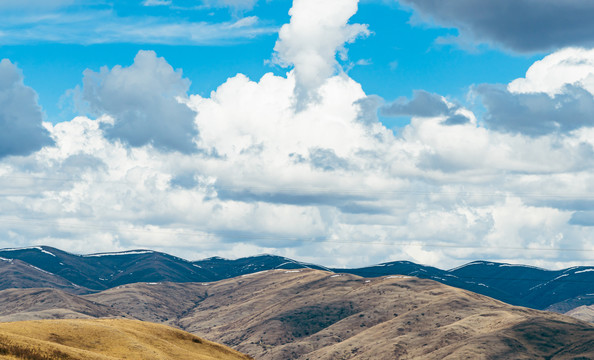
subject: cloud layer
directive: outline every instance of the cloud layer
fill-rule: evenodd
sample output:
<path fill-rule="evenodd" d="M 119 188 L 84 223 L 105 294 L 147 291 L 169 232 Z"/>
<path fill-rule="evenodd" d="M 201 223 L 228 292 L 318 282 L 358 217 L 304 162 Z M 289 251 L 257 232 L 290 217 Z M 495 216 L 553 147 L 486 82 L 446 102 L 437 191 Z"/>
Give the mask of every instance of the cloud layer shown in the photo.
<path fill-rule="evenodd" d="M 463 124 L 472 120 L 461 112 L 461 106 L 449 102 L 441 96 L 429 93 L 423 90 L 418 90 L 414 92 L 413 99 L 409 100 L 405 98 L 400 98 L 393 102 L 382 107 L 380 111 L 383 116 L 390 117 L 406 116 L 423 117 L 428 117 L 447 116 L 443 124 L 456 125 Z"/>
<path fill-rule="evenodd" d="M 49 133 L 42 125 L 43 114 L 40 107 L 37 103 L 37 95 L 34 90 L 24 84 L 22 75 L 18 68 L 7 59 L 2 59 L 0 63 L 0 158 L 11 155 L 27 155 L 53 143 Z"/>
<path fill-rule="evenodd" d="M 273 34 L 279 31 L 277 27 L 264 22 L 254 16 L 239 16 L 211 19 L 194 19 L 189 15 L 208 8 L 197 7 L 170 9 L 167 5 L 171 2 L 155 1 L 138 2 L 137 12 L 150 11 L 144 16 L 123 16 L 110 5 L 102 1 L 91 0 L 82 2 L 67 1 L 46 1 L 29 0 L 19 3 L 14 2 L 0 3 L 0 9 L 5 9 L 0 15 L 0 45 L 14 45 L 48 43 L 93 45 L 98 44 L 128 43 L 141 44 L 195 45 L 212 45 L 233 43 L 260 36 Z M 251 4 L 231 1 L 222 1 L 223 5 L 239 9 L 246 9 Z M 150 10 L 161 11 L 156 13 Z"/>
<path fill-rule="evenodd" d="M 119 140 L 131 146 L 138 147 L 149 144 L 163 150 L 174 150 L 187 153 L 197 151 L 194 141 L 198 134 L 194 121 L 194 112 L 180 102 L 187 97 L 190 81 L 182 77 L 181 70 L 176 71 L 162 58 L 158 58 L 153 51 L 140 51 L 136 56 L 132 65 L 128 67 L 117 66 L 112 69 L 102 68 L 99 74 L 88 69 L 84 73 L 81 97 L 88 105 L 91 112 L 97 115 L 110 115 L 114 120 L 109 124 L 104 124 L 106 138 Z"/>
<path fill-rule="evenodd" d="M 486 84 L 479 85 L 474 90 L 475 94 L 480 96 L 487 110 L 484 121 L 492 129 L 534 136 L 556 133 L 566 133 L 584 127 L 590 127 L 594 126 L 594 51 L 577 48 L 567 48 L 547 56 L 530 67 L 525 78 L 516 79 L 506 86 Z"/>
<path fill-rule="evenodd" d="M 592 216 L 594 172 L 594 125 L 587 115 L 592 113 L 592 52 L 577 48 L 557 52 L 532 65 L 525 77 L 506 84 L 478 84 L 472 92 L 484 103 L 485 113 L 474 113 L 459 102 L 423 90 L 382 106 L 381 98 L 367 95 L 361 85 L 337 68 L 336 52 L 366 27 L 349 28 L 348 20 L 356 8 L 356 2 L 334 2 L 327 8 L 312 8 L 312 2 L 297 1 L 291 25 L 276 45 L 279 56 L 295 67 L 282 77 L 269 73 L 254 81 L 241 73 L 229 78 L 208 96 L 188 95 L 189 81 L 153 52 L 139 51 L 132 65 L 85 72 L 80 93 L 91 113 L 56 124 L 42 123 L 54 142 L 37 141 L 32 149 L 0 159 L 0 209 L 0 248 L 44 243 L 75 252 L 108 251 L 135 248 L 155 248 L 193 259 L 214 255 L 236 257 L 269 252 L 333 266 L 358 266 L 399 259 L 446 267 L 477 259 L 519 262 L 548 267 L 563 267 L 591 262 L 594 231 Z M 2 61 L 0 84 L 9 84 L 9 99 L 23 99 L 21 109 L 36 109 L 33 124 L 42 124 L 33 91 L 22 84 L 22 76 L 10 62 Z M 395 133 L 378 121 L 377 108 L 386 115 L 411 117 L 410 123 Z M 308 11 L 318 21 L 309 34 L 294 32 Z M 317 61 L 299 60 L 300 50 L 312 52 Z M 1 123 L 4 130 L 25 121 Z M 28 133 L 18 133 L 22 143 L 31 138 Z"/>
<path fill-rule="evenodd" d="M 296 80 L 296 91 L 297 105 L 300 109 L 307 103 L 318 98 L 317 90 L 326 79 L 338 71 L 337 52 L 345 59 L 346 55 L 345 44 L 352 42 L 358 37 L 370 35 L 366 25 L 358 24 L 347 24 L 348 20 L 357 12 L 358 0 L 332 0 L 321 2 L 314 0 L 295 0 L 290 11 L 291 21 L 280 29 L 279 38 L 275 46 L 275 62 L 285 66 L 293 66 Z"/>
<path fill-rule="evenodd" d="M 473 0 L 451 0 L 447 1 L 431 0 L 400 0 L 403 4 L 411 6 L 427 21 L 458 28 L 466 40 L 490 43 L 519 52 L 543 52 L 570 46 L 582 46 L 589 47 L 594 46 L 594 25 L 591 20 L 594 16 L 594 4 L 588 1 L 572 0 L 504 0 L 493 1 Z"/>

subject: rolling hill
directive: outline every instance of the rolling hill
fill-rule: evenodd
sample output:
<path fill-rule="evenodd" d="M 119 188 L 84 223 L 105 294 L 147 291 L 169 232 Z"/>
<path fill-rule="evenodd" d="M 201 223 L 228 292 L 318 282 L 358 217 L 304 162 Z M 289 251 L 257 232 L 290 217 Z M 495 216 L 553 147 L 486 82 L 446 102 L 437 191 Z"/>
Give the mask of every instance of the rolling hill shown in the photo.
<path fill-rule="evenodd" d="M 141 360 L 189 359 L 198 360 L 246 360 L 251 358 L 226 347 L 219 345 L 182 331 L 161 325 L 137 321 L 116 319 L 50 320 L 0 323 L 0 359 L 13 359 L 17 358 L 35 360 L 69 359 L 74 360 L 136 359 Z"/>
<path fill-rule="evenodd" d="M 96 303 L 83 298 L 60 290 L 48 288 L 35 288 L 33 289 L 8 289 L 0 291 L 0 322 L 5 322 L 46 319 L 93 318 L 118 317 L 123 318 L 127 315 L 109 306 Z"/>
<path fill-rule="evenodd" d="M 209 283 L 138 283 L 123 285 L 92 294 L 74 295 L 58 290 L 21 289 L 4 290 L 0 293 L 2 313 L 5 318 L 11 313 L 18 319 L 32 319 L 50 314 L 55 317 L 123 317 L 166 324 L 228 346 L 259 359 L 432 359 L 506 359 L 567 359 L 594 358 L 594 326 L 562 315 L 509 305 L 485 296 L 441 284 L 435 281 L 400 275 L 369 278 L 310 269 L 264 271 Z"/>
<path fill-rule="evenodd" d="M 170 325 L 228 346 L 259 359 L 298 359 L 302 360 L 341 359 L 507 359 L 569 359 L 594 358 L 594 326 L 562 315 L 509 305 L 491 298 L 429 280 L 405 276 L 388 276 L 369 278 L 309 269 L 265 271 L 209 283 L 139 283 L 124 285 L 96 293 L 76 297 L 83 300 L 79 303 L 66 298 L 62 304 L 35 305 L 38 313 L 40 307 L 67 309 L 71 305 L 95 304 L 96 316 L 103 316 L 103 309 L 110 309 L 110 316 L 121 316 Z M 25 304 L 33 309 L 33 301 L 26 302 L 24 296 L 19 299 L 21 316 L 36 314 L 27 310 Z M 83 315 L 92 316 L 92 310 Z"/>
<path fill-rule="evenodd" d="M 594 305 L 594 267 L 576 267 L 554 271 L 527 266 L 483 261 L 476 261 L 448 271 L 405 261 L 390 262 L 362 268 L 331 269 L 318 265 L 305 263 L 279 256 L 265 255 L 230 260 L 217 257 L 196 261 L 189 261 L 166 254 L 149 250 L 139 250 L 100 254 L 78 255 L 45 246 L 0 250 L 0 289 L 45 287 L 59 289 L 76 294 L 90 293 L 139 282 L 211 282 L 273 269 L 314 269 L 359 275 L 365 277 L 374 277 L 394 275 L 403 275 L 434 280 L 445 284 L 492 297 L 510 304 L 563 313 L 568 313 L 577 307 Z"/>

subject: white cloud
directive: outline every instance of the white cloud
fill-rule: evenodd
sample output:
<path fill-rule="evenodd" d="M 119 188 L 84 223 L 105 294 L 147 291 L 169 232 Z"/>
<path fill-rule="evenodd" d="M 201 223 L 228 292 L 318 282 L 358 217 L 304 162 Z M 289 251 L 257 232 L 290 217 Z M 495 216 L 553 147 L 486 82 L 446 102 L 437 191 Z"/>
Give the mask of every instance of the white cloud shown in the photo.
<path fill-rule="evenodd" d="M 574 48 L 566 48 L 547 56 L 541 60 L 534 63 L 528 70 L 525 78 L 516 79 L 508 85 L 508 91 L 515 93 L 528 93 L 543 92 L 552 97 L 562 93 L 565 86 L 570 85 L 581 87 L 594 94 L 594 49 Z"/>
<path fill-rule="evenodd" d="M 7 45 L 36 43 L 93 44 L 118 43 L 192 45 L 219 44 L 241 41 L 263 35 L 273 34 L 278 31 L 277 27 L 261 23 L 257 17 L 241 17 L 233 20 L 221 22 L 193 22 L 183 18 L 148 16 L 135 16 L 121 17 L 111 9 L 84 7 L 75 9 L 68 8 L 49 11 L 43 8 L 22 14 L 0 16 L 2 23 L 0 27 L 0 44 Z"/>
<path fill-rule="evenodd" d="M 348 20 L 356 13 L 358 0 L 331 0 L 322 2 L 315 0 L 295 0 L 289 13 L 291 17 L 290 23 L 283 26 L 279 33 L 279 39 L 275 46 L 275 56 L 274 61 L 285 66 L 293 65 L 296 79 L 297 106 L 302 107 L 317 96 L 317 90 L 327 78 L 337 71 L 338 63 L 335 58 L 338 51 L 344 59 L 346 56 L 345 43 L 353 42 L 357 37 L 370 35 L 366 25 L 358 24 L 347 24 Z"/>
<path fill-rule="evenodd" d="M 172 1 L 170 0 L 145 0 L 141 3 L 145 6 L 167 6 L 172 4 Z"/>
<path fill-rule="evenodd" d="M 460 31 L 460 37 L 448 37 L 440 39 L 445 43 L 458 41 L 485 42 L 523 53 L 549 51 L 569 46 L 593 46 L 594 27 L 590 20 L 594 14 L 594 6 L 591 2 L 575 0 L 571 1 L 550 0 L 546 1 L 526 0 L 503 0 L 495 1 L 473 0 L 451 0 L 447 1 L 425 0 L 399 0 L 401 4 L 410 6 L 417 11 L 414 20 L 456 28 Z"/>
<path fill-rule="evenodd" d="M 24 84 L 22 75 L 19 69 L 7 59 L 1 59 L 0 64 L 0 158 L 12 155 L 27 155 L 38 150 L 44 146 L 53 144 L 48 132 L 42 125 L 43 115 L 40 107 L 37 103 L 37 95 L 34 90 Z"/>
<path fill-rule="evenodd" d="M 132 65 L 128 67 L 117 66 L 110 70 L 104 67 L 97 73 L 87 69 L 84 73 L 83 86 L 80 96 L 88 104 L 89 110 L 97 115 L 109 115 L 113 117 L 112 124 L 104 124 L 105 134 L 109 139 L 116 139 L 135 147 L 149 144 L 163 150 L 174 150 L 184 152 L 193 152 L 197 151 L 194 140 L 198 133 L 193 121 L 194 113 L 180 102 L 186 96 L 191 82 L 182 77 L 181 70 L 175 70 L 162 58 L 157 57 L 153 51 L 140 51 L 136 56 Z"/>
<path fill-rule="evenodd" d="M 474 88 L 475 92 L 480 95 L 487 110 L 484 120 L 489 127 L 498 131 L 522 133 L 531 136 L 539 136 L 552 133 L 564 133 L 584 127 L 594 127 L 594 119 L 591 115 L 594 111 L 594 50 L 589 50 L 577 48 L 570 48 L 556 52 L 533 64 L 528 70 L 525 78 L 516 79 L 505 88 L 498 85 L 482 84 Z"/>
<path fill-rule="evenodd" d="M 241 11 L 242 10 L 252 10 L 258 1 L 259 0 L 204 0 L 205 6 L 216 7 L 226 7 L 237 10 Z"/>
<path fill-rule="evenodd" d="M 563 250 L 587 247 L 593 231 L 587 226 L 570 225 L 576 199 L 583 198 L 593 177 L 591 156 L 581 150 L 584 144 L 594 145 L 587 129 L 561 137 L 532 138 L 492 132 L 472 122 L 456 125 L 444 125 L 444 117 L 415 118 L 398 138 L 377 122 L 360 122 L 358 100 L 366 97 L 359 84 L 343 75 L 329 78 L 319 89 L 319 101 L 299 112 L 292 107 L 295 78 L 292 72 L 283 77 L 267 74 L 257 83 L 240 74 L 228 80 L 207 98 L 193 95 L 186 102 L 197 112 L 195 123 L 200 131 L 199 146 L 218 156 L 164 152 L 150 146 L 128 148 L 106 139 L 102 124 L 114 121 L 107 116 L 94 120 L 81 117 L 49 127 L 56 143 L 20 161 L 4 161 L 0 167 L 5 191 L 15 195 L 0 198 L 2 209 L 11 209 L 11 215 L 0 218 L 0 232 L 13 234 L 6 246 L 43 243 L 83 252 L 148 247 L 172 252 L 192 259 L 216 254 L 235 257 L 262 252 L 273 252 L 329 265 L 354 266 L 403 258 L 444 268 L 477 258 L 508 259 L 549 267 L 589 260 L 589 254 Z M 173 179 L 191 174 L 185 186 L 174 185 Z M 330 166 L 319 166 L 320 154 L 334 154 L 323 159 Z"/>
<path fill-rule="evenodd" d="M 139 53 L 133 65 L 87 73 L 87 100 L 95 105 L 97 119 L 81 117 L 46 127 L 56 143 L 23 157 L 8 157 L 0 161 L 0 209 L 0 247 L 46 243 L 79 253 L 149 247 L 192 259 L 216 255 L 235 257 L 271 252 L 327 265 L 358 266 L 392 260 L 411 260 L 445 268 L 476 259 L 508 260 L 549 267 L 591 262 L 594 228 L 583 218 L 594 203 L 590 189 L 594 179 L 594 127 L 585 125 L 565 132 L 529 136 L 519 132 L 494 131 L 482 125 L 472 112 L 437 95 L 425 94 L 426 101 L 406 105 L 412 120 L 397 136 L 376 120 L 377 97 L 368 98 L 360 85 L 344 73 L 336 74 L 322 70 L 335 65 L 336 39 L 327 43 L 331 50 L 323 67 L 313 69 L 324 76 L 310 88 L 316 90 L 317 98 L 298 111 L 294 108 L 300 65 L 282 77 L 268 73 L 256 82 L 241 74 L 229 78 L 207 97 L 193 95 L 185 98 L 188 82 L 154 53 Z M 173 152 L 154 144 L 159 135 L 152 131 L 149 140 L 130 146 L 110 139 L 109 128 L 129 112 L 145 116 L 149 123 L 128 122 L 133 130 L 154 129 L 164 115 L 152 107 L 183 106 L 170 100 L 175 96 L 196 113 L 192 119 L 198 135 L 193 137 L 200 152 Z M 440 111 L 418 112 L 421 104 L 433 105 Z M 462 115 L 469 121 L 446 123 L 452 115 Z M 344 14 L 335 29 L 345 25 L 349 14 Z"/>

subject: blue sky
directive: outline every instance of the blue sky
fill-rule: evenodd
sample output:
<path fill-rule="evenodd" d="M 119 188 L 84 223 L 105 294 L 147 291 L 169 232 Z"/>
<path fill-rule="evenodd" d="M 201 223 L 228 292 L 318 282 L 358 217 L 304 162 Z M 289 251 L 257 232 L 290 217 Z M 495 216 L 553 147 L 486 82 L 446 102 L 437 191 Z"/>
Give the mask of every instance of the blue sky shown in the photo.
<path fill-rule="evenodd" d="M 196 1 L 173 2 L 168 5 L 145 6 L 141 0 L 111 2 L 103 1 L 87 1 L 88 5 L 70 5 L 64 1 L 63 7 L 41 8 L 36 12 L 33 5 L 8 10 L 11 18 L 6 28 L 0 55 L 16 63 L 25 75 L 26 83 L 38 92 L 40 104 L 51 122 L 63 121 L 75 113 L 67 99 L 67 91 L 80 85 L 83 71 L 88 68 L 96 71 L 103 66 L 130 65 L 138 50 L 154 50 L 175 68 L 180 68 L 192 83 L 189 91 L 206 96 L 231 76 L 241 72 L 253 79 L 258 79 L 267 72 L 282 74 L 288 70 L 269 63 L 277 37 L 276 30 L 290 19 L 288 13 L 292 1 L 278 0 L 257 2 L 254 6 L 223 6 L 215 1 L 209 6 Z M 457 45 L 440 44 L 438 39 L 459 33 L 456 28 L 447 28 L 415 21 L 413 10 L 395 2 L 367 1 L 360 4 L 358 12 L 350 21 L 368 24 L 372 35 L 348 45 L 349 59 L 342 64 L 351 77 L 362 84 L 367 93 L 378 95 L 388 100 L 403 96 L 411 96 L 413 90 L 422 89 L 447 96 L 463 97 L 473 83 L 506 83 L 524 74 L 526 70 L 541 54 L 517 54 L 481 45 L 468 45 L 471 49 L 462 49 Z M 180 30 L 178 36 L 161 36 L 157 33 L 146 37 L 136 34 L 116 34 L 130 26 L 151 26 L 150 22 L 165 27 L 172 24 L 190 25 L 196 23 L 213 28 L 211 33 L 192 39 L 188 30 Z M 221 24 L 230 23 L 253 17 L 257 18 L 256 24 L 240 31 L 223 32 L 217 29 Z M 29 18 L 36 15 L 56 18 L 54 23 L 46 27 L 39 23 L 31 24 Z M 84 17 L 79 23 L 73 19 Z"/>
<path fill-rule="evenodd" d="M 46 244 L 74 252 L 112 251 L 148 247 L 193 259 L 215 255 L 233 257 L 269 252 L 332 266 L 353 266 L 403 259 L 446 268 L 477 259 L 517 262 L 553 268 L 590 263 L 594 244 L 594 140 L 594 5 L 578 1 L 388 0 L 95 0 L 73 1 L 10 0 L 0 3 L 0 179 L 0 248 Z"/>

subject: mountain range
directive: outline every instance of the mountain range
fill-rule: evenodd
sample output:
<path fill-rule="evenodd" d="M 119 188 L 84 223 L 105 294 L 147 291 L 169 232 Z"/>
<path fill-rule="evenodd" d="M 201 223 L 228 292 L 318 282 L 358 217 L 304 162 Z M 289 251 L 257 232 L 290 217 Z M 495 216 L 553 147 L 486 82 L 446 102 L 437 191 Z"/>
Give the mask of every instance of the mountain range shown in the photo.
<path fill-rule="evenodd" d="M 0 291 L 0 317 L 2 321 L 75 318 L 123 318 L 171 326 L 209 340 L 220 343 L 260 360 L 411 359 L 594 359 L 594 326 L 563 315 L 509 305 L 485 296 L 441 284 L 432 280 L 400 275 L 365 278 L 356 275 L 309 269 L 261 271 L 219 281 L 178 283 L 169 282 L 133 283 L 83 295 L 69 294 L 59 289 L 8 289 Z"/>
<path fill-rule="evenodd" d="M 403 275 L 432 280 L 451 286 L 481 294 L 514 305 L 569 314 L 585 320 L 594 321 L 594 267 L 575 267 L 554 271 L 529 266 L 483 261 L 476 261 L 453 269 L 445 270 L 404 261 L 390 262 L 361 268 L 341 269 L 306 263 L 275 255 L 263 255 L 232 260 L 215 257 L 197 261 L 190 261 L 157 251 L 141 250 L 83 255 L 74 254 L 46 246 L 0 249 L 0 289 L 19 288 L 47 288 L 60 289 L 73 294 L 87 294 L 133 283 L 170 282 L 182 283 L 193 282 L 211 282 L 274 269 L 294 270 L 307 268 L 332 272 L 338 274 L 351 274 L 369 278 L 394 275 Z"/>

